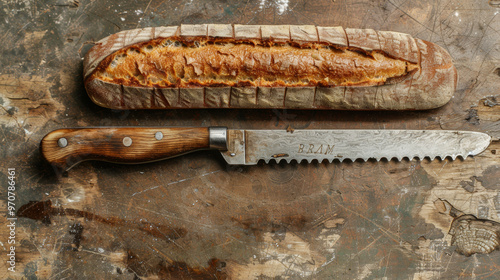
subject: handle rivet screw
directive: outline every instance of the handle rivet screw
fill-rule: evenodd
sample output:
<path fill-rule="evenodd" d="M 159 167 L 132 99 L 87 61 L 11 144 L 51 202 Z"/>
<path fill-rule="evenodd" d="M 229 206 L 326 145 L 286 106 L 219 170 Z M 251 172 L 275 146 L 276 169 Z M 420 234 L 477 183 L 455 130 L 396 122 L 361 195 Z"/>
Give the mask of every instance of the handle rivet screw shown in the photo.
<path fill-rule="evenodd" d="M 68 144 L 68 142 L 66 138 L 59 138 L 57 142 L 58 146 L 62 148 L 66 147 Z"/>
<path fill-rule="evenodd" d="M 132 144 L 132 139 L 129 137 L 124 137 L 123 140 L 123 145 L 127 147 L 131 146 Z"/>
<path fill-rule="evenodd" d="M 163 138 L 163 133 L 159 131 L 155 133 L 155 139 L 158 140 L 162 140 Z"/>

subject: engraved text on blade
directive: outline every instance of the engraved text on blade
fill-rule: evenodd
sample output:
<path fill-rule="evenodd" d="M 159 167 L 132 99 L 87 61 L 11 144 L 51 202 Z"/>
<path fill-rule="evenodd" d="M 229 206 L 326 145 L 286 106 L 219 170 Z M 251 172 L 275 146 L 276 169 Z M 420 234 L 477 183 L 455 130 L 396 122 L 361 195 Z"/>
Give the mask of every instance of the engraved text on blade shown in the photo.
<path fill-rule="evenodd" d="M 319 145 L 309 144 L 307 145 L 303 144 L 299 144 L 299 148 L 297 153 L 302 154 L 325 154 L 323 155 L 333 154 L 333 151 L 334 145 L 326 145 L 321 144 L 318 146 Z"/>

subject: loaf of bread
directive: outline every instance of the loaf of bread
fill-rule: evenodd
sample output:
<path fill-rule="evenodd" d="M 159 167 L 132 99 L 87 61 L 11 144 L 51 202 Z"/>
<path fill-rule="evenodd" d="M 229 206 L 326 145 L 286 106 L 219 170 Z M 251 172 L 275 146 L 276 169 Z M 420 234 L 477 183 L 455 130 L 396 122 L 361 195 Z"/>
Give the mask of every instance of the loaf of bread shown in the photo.
<path fill-rule="evenodd" d="M 102 39 L 86 54 L 84 61 L 85 86 L 91 99 L 98 105 L 115 109 L 221 108 L 339 109 L 354 110 L 418 110 L 435 108 L 446 104 L 453 95 L 457 81 L 457 73 L 450 56 L 444 49 L 432 43 L 401 33 L 368 29 L 357 29 L 303 25 L 234 25 L 202 24 L 164 27 L 155 27 L 123 31 Z"/>

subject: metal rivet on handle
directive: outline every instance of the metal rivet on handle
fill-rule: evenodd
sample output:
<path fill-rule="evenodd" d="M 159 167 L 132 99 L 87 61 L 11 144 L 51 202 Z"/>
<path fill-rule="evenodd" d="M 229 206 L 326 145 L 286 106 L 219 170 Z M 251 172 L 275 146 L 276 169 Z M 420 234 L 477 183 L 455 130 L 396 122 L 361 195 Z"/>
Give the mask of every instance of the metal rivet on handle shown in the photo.
<path fill-rule="evenodd" d="M 62 138 L 58 139 L 57 143 L 59 147 L 63 148 L 67 146 L 68 142 L 66 138 Z"/>
<path fill-rule="evenodd" d="M 127 147 L 131 146 L 132 144 L 132 139 L 129 137 L 124 137 L 123 140 L 123 145 Z"/>
<path fill-rule="evenodd" d="M 155 139 L 158 140 L 162 140 L 163 138 L 163 133 L 159 131 L 155 133 Z"/>

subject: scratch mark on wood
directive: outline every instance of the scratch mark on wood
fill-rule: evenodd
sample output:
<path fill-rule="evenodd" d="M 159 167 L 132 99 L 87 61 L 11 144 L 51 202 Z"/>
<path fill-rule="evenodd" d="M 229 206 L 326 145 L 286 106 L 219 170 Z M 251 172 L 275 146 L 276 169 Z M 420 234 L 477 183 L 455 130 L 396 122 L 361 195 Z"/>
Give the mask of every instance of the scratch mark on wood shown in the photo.
<path fill-rule="evenodd" d="M 494 20 L 497 15 L 498 14 L 494 14 L 487 24 L 486 23 L 487 29 L 486 27 L 481 35 L 480 39 L 477 41 L 476 42 L 476 48 L 474 52 L 473 57 L 476 56 L 478 51 L 485 36 L 488 29 L 488 28 L 492 28 L 490 29 L 494 30 L 490 25 L 493 20 Z"/>
<path fill-rule="evenodd" d="M 389 3 L 394 6 L 394 7 L 405 15 L 407 16 L 414 21 L 424 28 L 432 33 L 436 33 L 434 31 L 421 22 L 416 19 L 412 16 L 402 9 L 397 5 L 393 3 L 391 2 L 393 1 L 388 1 L 388 3 Z"/>
<path fill-rule="evenodd" d="M 394 233 L 388 229 L 387 229 L 375 222 L 360 213 L 346 207 L 338 202 L 334 200 L 333 200 L 335 204 L 347 211 L 360 217 L 371 223 L 381 230 L 380 231 L 386 235 L 396 243 L 401 245 L 401 238 L 395 233 Z"/>
<path fill-rule="evenodd" d="M 196 176 L 191 177 L 182 179 L 177 181 L 171 182 L 165 185 L 166 186 L 168 186 L 180 183 L 191 180 L 201 177 L 203 177 L 216 173 L 220 172 L 222 170 L 217 170 L 215 171 L 214 171 Z M 135 196 L 135 195 L 144 193 L 148 191 L 156 189 L 162 186 L 158 185 L 135 193 L 130 196 Z"/>
<path fill-rule="evenodd" d="M 162 212 L 158 212 L 147 208 L 136 206 L 134 204 L 134 208 L 140 210 L 146 211 L 150 213 L 153 213 L 163 218 L 169 218 L 167 219 L 177 220 L 185 222 L 194 224 L 199 227 L 213 228 L 213 225 L 211 224 L 200 223 L 199 221 L 193 221 L 189 219 L 186 219 L 178 217 L 178 216 L 167 213 Z M 112 203 L 118 204 L 119 205 L 128 206 L 128 204 L 112 200 L 107 199 L 106 201 Z"/>
<path fill-rule="evenodd" d="M 349 258 L 352 259 L 353 259 L 359 255 L 364 251 L 372 247 L 382 236 L 383 235 L 380 235 L 376 238 L 362 249 L 360 250 L 355 254 L 351 257 Z"/>
<path fill-rule="evenodd" d="M 150 0 L 147 5 L 145 9 L 144 10 L 143 14 L 146 15 L 147 12 L 149 8 L 152 1 L 153 0 Z M 140 24 L 141 21 L 139 20 L 135 28 L 138 28 Z"/>

